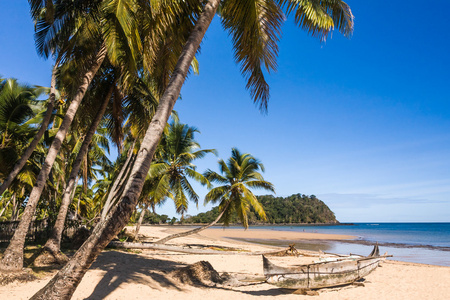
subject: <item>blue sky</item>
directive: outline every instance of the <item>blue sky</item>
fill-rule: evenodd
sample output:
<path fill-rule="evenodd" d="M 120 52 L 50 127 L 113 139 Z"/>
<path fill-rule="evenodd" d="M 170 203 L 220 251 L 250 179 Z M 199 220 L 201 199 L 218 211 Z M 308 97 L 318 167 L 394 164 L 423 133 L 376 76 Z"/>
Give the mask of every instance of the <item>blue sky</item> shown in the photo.
<path fill-rule="evenodd" d="M 252 154 L 263 162 L 266 168 L 265 178 L 275 184 L 278 196 L 287 196 L 295 193 L 314 194 L 327 203 L 341 222 L 437 221 L 450 222 L 450 93 L 448 88 L 450 63 L 448 34 L 450 2 L 433 0 L 426 3 L 415 1 L 347 1 L 355 16 L 355 31 L 351 39 L 346 39 L 336 32 L 325 44 L 299 30 L 289 17 L 283 28 L 283 35 L 279 45 L 278 71 L 266 76 L 272 90 L 268 114 L 261 114 L 250 98 L 238 66 L 234 63 L 230 39 L 221 27 L 217 15 L 207 33 L 199 56 L 200 76 L 190 76 L 182 90 L 182 100 L 175 105 L 182 122 L 198 127 L 201 132 L 197 137 L 203 148 L 216 148 L 220 158 L 227 159 L 233 146 Z M 38 57 L 34 48 L 33 29 L 26 1 L 1 1 L 0 6 L 0 74 L 6 77 L 17 77 L 21 82 L 49 86 L 52 61 L 46 61 Z M 199 172 L 209 168 L 217 170 L 217 157 L 211 156 L 197 163 Z M 193 203 L 188 212 L 193 215 L 211 208 L 200 203 L 198 211 Z M 173 204 L 169 202 L 157 210 L 174 216 Z M 207 190 L 197 186 L 199 194 L 203 197 Z"/>

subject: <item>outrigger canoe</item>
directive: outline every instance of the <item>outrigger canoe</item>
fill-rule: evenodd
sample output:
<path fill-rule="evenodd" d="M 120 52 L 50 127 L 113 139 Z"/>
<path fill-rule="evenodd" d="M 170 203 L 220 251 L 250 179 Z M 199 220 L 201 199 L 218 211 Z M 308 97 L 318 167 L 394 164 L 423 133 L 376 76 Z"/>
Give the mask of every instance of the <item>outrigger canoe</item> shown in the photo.
<path fill-rule="evenodd" d="M 366 276 L 378 267 L 381 261 L 385 260 L 387 255 L 380 256 L 377 244 L 369 256 L 349 257 L 339 258 L 334 261 L 327 261 L 293 267 L 281 267 L 271 263 L 263 254 L 263 261 L 264 273 L 267 282 L 283 288 L 300 289 L 315 289 L 327 287 L 331 287 L 350 284 Z"/>

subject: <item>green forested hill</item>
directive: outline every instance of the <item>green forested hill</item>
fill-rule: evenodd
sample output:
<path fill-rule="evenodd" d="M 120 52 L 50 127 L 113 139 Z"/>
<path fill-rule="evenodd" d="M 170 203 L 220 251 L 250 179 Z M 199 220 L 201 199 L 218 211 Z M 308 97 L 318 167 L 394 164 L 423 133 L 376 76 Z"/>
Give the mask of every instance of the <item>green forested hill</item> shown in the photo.
<path fill-rule="evenodd" d="M 264 222 L 258 218 L 253 210 L 249 215 L 249 222 L 254 224 L 261 223 L 273 224 L 288 223 L 338 223 L 334 214 L 325 203 L 317 198 L 313 195 L 309 196 L 300 194 L 295 194 L 285 198 L 281 197 L 275 197 L 271 195 L 257 196 L 266 213 L 268 220 Z M 218 216 L 219 212 L 218 207 L 214 207 L 213 209 L 205 213 L 201 213 L 195 216 L 188 217 L 183 221 L 186 223 L 210 223 Z M 238 222 L 237 218 L 233 218 L 233 224 Z"/>

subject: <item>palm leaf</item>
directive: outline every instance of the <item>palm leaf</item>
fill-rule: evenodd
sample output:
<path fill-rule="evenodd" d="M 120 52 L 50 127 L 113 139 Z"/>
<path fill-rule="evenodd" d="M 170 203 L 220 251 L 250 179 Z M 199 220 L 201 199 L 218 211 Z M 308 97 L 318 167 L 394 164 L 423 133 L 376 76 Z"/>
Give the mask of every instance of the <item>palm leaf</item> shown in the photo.
<path fill-rule="evenodd" d="M 261 110 L 266 112 L 269 96 L 269 88 L 264 76 L 263 67 L 269 72 L 277 68 L 276 60 L 278 53 L 278 48 L 277 43 L 279 40 L 281 32 L 281 25 L 284 20 L 284 16 L 280 8 L 274 0 L 236 0 L 234 1 L 224 1 L 221 8 L 222 23 L 225 29 L 229 31 L 232 39 L 236 62 L 241 65 L 241 72 L 247 80 L 246 88 L 250 90 L 250 93 L 255 103 L 258 103 Z"/>

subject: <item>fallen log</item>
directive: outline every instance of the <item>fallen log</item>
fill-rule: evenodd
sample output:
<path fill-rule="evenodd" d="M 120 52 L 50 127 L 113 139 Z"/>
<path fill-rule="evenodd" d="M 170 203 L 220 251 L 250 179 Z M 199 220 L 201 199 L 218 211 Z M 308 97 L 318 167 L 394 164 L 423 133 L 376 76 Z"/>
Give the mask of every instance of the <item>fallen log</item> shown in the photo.
<path fill-rule="evenodd" d="M 157 244 L 153 243 L 142 243 L 122 242 L 112 241 L 107 247 L 130 249 L 146 249 L 161 250 L 165 251 L 185 253 L 192 254 L 197 254 L 220 255 L 273 255 L 281 253 L 286 253 L 291 250 L 291 248 L 287 248 L 280 250 L 275 251 L 253 252 L 245 252 L 227 251 L 223 251 L 207 249 L 203 250 L 199 249 L 186 248 L 178 246 L 166 245 Z"/>

